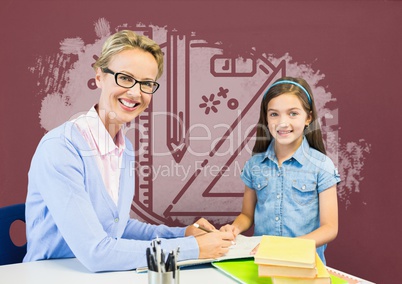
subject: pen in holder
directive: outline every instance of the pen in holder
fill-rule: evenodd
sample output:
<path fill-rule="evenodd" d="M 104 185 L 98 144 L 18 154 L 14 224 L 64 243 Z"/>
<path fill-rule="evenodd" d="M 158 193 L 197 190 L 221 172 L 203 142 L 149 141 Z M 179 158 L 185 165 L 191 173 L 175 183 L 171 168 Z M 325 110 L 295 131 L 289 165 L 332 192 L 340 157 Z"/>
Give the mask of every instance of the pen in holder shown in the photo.
<path fill-rule="evenodd" d="M 165 254 L 161 247 L 161 242 L 158 238 L 151 242 L 151 247 L 146 249 L 146 253 L 148 269 L 148 284 L 179 284 L 179 269 L 177 265 L 177 257 L 179 252 L 179 248 L 170 252 L 165 260 Z"/>

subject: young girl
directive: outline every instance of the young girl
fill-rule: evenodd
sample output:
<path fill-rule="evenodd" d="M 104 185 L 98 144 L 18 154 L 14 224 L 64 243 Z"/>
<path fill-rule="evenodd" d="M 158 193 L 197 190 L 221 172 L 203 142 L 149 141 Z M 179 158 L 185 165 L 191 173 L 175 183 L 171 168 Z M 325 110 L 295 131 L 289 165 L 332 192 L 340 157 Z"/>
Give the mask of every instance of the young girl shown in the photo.
<path fill-rule="evenodd" d="M 336 185 L 341 181 L 333 163 L 326 155 L 313 97 L 310 87 L 304 79 L 285 77 L 274 82 L 262 99 L 259 122 L 257 128 L 256 142 L 253 151 L 253 156 L 247 161 L 241 174 L 241 178 L 245 184 L 245 188 L 242 211 L 232 224 L 223 226 L 220 231 L 230 231 L 236 236 L 254 225 L 254 235 L 271 235 L 307 238 L 316 240 L 318 254 L 325 264 L 324 252 L 327 243 L 331 241 L 336 237 L 338 230 L 338 217 Z"/>

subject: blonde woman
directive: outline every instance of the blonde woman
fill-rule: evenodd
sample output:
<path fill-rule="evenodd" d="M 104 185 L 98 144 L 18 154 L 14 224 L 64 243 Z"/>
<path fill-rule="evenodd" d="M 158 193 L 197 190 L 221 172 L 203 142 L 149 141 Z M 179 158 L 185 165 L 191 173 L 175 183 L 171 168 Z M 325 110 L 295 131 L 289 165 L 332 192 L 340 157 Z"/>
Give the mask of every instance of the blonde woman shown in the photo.
<path fill-rule="evenodd" d="M 99 101 L 85 114 L 72 121 L 67 122 L 46 134 L 39 143 L 31 163 L 26 204 L 26 218 L 28 247 L 24 262 L 46 259 L 75 257 L 92 272 L 105 271 L 127 270 L 146 265 L 146 249 L 155 237 L 163 238 L 161 247 L 167 252 L 180 246 L 179 260 L 188 259 L 218 257 L 227 252 L 234 234 L 216 231 L 206 234 L 193 226 L 183 227 L 172 227 L 151 225 L 129 218 L 130 208 L 134 193 L 134 180 L 130 166 L 134 161 L 132 145 L 124 135 L 123 130 L 125 124 L 131 122 L 147 108 L 159 85 L 156 81 L 161 76 L 163 68 L 163 55 L 159 46 L 147 37 L 136 35 L 133 31 L 124 30 L 111 35 L 104 44 L 101 55 L 94 66 L 96 83 L 101 92 Z M 196 222 L 210 229 L 215 229 L 208 221 L 203 218 Z"/>

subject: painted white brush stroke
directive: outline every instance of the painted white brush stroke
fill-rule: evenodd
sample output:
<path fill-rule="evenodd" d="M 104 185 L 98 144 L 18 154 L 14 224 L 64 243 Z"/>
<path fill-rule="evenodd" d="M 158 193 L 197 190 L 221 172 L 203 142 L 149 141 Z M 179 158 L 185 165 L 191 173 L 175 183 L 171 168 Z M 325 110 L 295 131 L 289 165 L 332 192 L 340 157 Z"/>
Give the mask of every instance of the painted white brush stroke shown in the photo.
<path fill-rule="evenodd" d="M 41 109 L 39 113 L 41 127 L 47 131 L 87 111 L 98 100 L 99 92 L 94 83 L 94 71 L 92 67 L 105 39 L 112 33 L 110 23 L 102 17 L 93 25 L 97 38 L 93 44 L 85 44 L 80 37 L 63 39 L 60 43 L 60 52 L 53 55 L 44 55 L 37 58 L 36 65 L 29 68 L 32 73 L 38 77 L 37 85 L 39 90 L 39 97 L 43 97 Z M 324 79 L 325 75 L 313 69 L 311 65 L 294 62 L 291 56 L 287 54 L 279 58 L 267 54 L 262 55 L 276 66 L 282 61 L 286 61 L 286 75 L 305 78 L 309 83 L 315 97 L 316 104 L 321 120 L 323 131 L 326 135 L 326 143 L 328 154 L 337 165 L 343 181 L 338 188 L 338 194 L 340 201 L 344 203 L 346 209 L 350 204 L 350 196 L 361 191 L 360 183 L 363 179 L 362 173 L 364 166 L 365 155 L 369 154 L 371 146 L 362 138 L 357 142 L 341 142 L 339 135 L 338 110 L 326 107 L 327 103 L 337 101 L 330 92 L 320 85 L 320 81 Z M 238 92 L 239 101 L 248 99 L 246 90 L 257 84 L 257 78 L 248 78 L 239 83 L 235 88 L 244 88 L 246 92 Z M 155 41 L 159 43 L 166 42 L 166 28 L 147 26 L 152 28 Z M 217 52 L 210 49 L 205 48 L 194 52 L 202 52 L 205 58 Z M 194 68 L 207 64 L 201 60 L 190 62 Z M 122 24 L 114 30 L 130 27 L 128 24 Z M 166 78 L 164 75 L 160 80 L 161 85 L 165 85 Z M 162 96 L 158 94 L 160 102 L 164 102 Z M 137 24 L 137 27 L 148 27 L 143 24 Z M 229 179 L 226 183 L 230 184 L 234 182 Z M 197 80 L 203 80 L 202 74 Z M 224 206 L 235 206 L 228 204 Z M 213 120 L 213 116 L 208 116 Z M 236 183 L 240 183 L 239 179 Z"/>

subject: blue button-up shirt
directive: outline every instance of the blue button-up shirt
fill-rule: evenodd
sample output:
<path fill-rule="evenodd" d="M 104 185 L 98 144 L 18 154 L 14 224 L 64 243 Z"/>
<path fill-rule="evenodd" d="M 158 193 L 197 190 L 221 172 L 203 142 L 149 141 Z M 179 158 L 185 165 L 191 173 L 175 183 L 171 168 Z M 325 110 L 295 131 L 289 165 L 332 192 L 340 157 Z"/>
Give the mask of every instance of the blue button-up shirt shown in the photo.
<path fill-rule="evenodd" d="M 269 235 L 295 237 L 310 233 L 320 226 L 318 194 L 340 182 L 340 178 L 336 168 L 330 158 L 309 146 L 308 142 L 305 137 L 301 145 L 291 158 L 285 161 L 279 166 L 274 150 L 275 140 L 271 142 L 266 152 L 257 154 L 251 157 L 245 165 L 241 177 L 246 186 L 256 191 L 257 197 L 257 202 L 254 215 L 254 235 Z M 324 252 L 326 245 L 316 248 L 320 257 L 325 264 Z"/>

